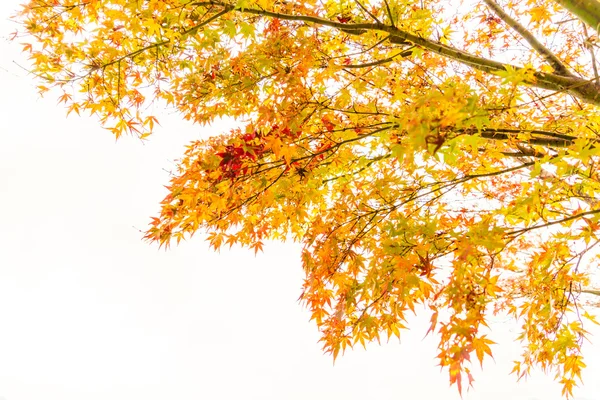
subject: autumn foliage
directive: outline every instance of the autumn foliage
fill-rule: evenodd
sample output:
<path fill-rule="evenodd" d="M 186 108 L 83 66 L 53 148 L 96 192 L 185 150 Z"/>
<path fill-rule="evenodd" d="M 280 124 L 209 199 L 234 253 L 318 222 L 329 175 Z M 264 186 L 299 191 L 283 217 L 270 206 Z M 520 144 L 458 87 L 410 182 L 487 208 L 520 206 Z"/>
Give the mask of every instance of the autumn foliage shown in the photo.
<path fill-rule="evenodd" d="M 29 0 L 15 18 L 22 26 L 14 36 L 28 54 L 42 94 L 52 89 L 70 113 L 92 113 L 116 136 L 129 133 L 146 139 L 158 121 L 148 110 L 152 102 L 176 109 L 186 119 L 206 126 L 222 116 L 235 117 L 240 128 L 190 144 L 180 160 L 158 214 L 145 237 L 164 246 L 202 231 L 215 249 L 240 243 L 259 252 L 265 241 L 291 239 L 303 243 L 302 264 L 306 275 L 301 296 L 321 332 L 324 349 L 335 357 L 349 347 L 400 335 L 410 313 L 429 313 L 432 322 L 428 333 L 439 338 L 438 360 L 459 390 L 472 381 L 470 367 L 493 353 L 486 323 L 493 314 L 511 315 L 519 322 L 523 353 L 512 371 L 521 378 L 537 365 L 555 376 L 569 397 L 583 367 L 584 319 L 594 320 L 585 310 L 600 292 L 592 287 L 599 259 L 600 177 L 600 85 L 596 59 L 600 6 L 596 0 L 481 0 L 465 1 L 401 0 L 209 1 L 175 0 Z"/>

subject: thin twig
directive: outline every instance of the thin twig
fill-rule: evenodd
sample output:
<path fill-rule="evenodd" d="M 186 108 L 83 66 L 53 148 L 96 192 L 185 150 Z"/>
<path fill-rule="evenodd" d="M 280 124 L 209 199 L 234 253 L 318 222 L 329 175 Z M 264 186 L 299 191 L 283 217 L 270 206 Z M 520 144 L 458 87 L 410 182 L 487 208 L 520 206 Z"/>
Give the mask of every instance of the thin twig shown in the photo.
<path fill-rule="evenodd" d="M 388 0 L 384 0 L 384 3 L 386 7 L 386 10 L 392 26 L 395 26 L 394 18 L 389 5 L 387 1 Z"/>
<path fill-rule="evenodd" d="M 362 10 L 368 14 L 373 20 L 380 24 L 381 24 L 381 21 L 365 7 L 363 6 L 365 5 L 361 4 L 359 0 L 354 0 Z"/>
<path fill-rule="evenodd" d="M 582 22 L 583 29 L 585 37 L 585 43 L 584 41 L 585 46 L 589 51 L 591 56 L 594 75 L 597 81 L 599 79 L 599 75 L 597 65 L 594 48 L 589 42 L 588 38 L 589 38 L 587 30 L 586 24 Z"/>
<path fill-rule="evenodd" d="M 380 65 L 393 61 L 397 57 L 399 56 L 403 58 L 412 55 L 412 49 L 415 47 L 413 46 L 406 50 L 387 58 L 371 62 L 362 64 L 351 64 L 342 66 L 343 68 L 347 68 L 358 69 L 369 67 Z"/>

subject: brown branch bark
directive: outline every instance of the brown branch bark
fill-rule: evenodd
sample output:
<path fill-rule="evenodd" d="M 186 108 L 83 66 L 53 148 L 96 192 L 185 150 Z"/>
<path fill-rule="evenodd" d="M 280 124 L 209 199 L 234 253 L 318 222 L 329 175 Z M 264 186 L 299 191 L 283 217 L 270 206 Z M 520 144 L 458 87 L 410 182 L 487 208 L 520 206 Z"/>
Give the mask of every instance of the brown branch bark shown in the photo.
<path fill-rule="evenodd" d="M 408 41 L 425 49 L 484 72 L 495 74 L 505 72 L 510 69 L 519 70 L 524 68 L 476 56 L 462 50 L 401 30 L 394 26 L 376 23 L 342 23 L 315 16 L 305 15 L 294 15 L 253 8 L 242 7 L 236 7 L 230 4 L 218 1 L 193 3 L 199 5 L 209 4 L 224 7 L 224 9 L 241 13 L 281 19 L 281 20 L 298 21 L 334 28 L 346 32 L 360 32 L 366 30 L 384 32 L 391 34 L 391 39 Z M 577 77 L 535 71 L 533 79 L 524 81 L 523 83 L 536 87 L 556 92 L 564 92 L 578 98 L 584 102 L 600 106 L 600 86 L 596 83 L 595 79 L 589 80 Z M 593 2 L 599 4 L 596 0 L 578 0 Z M 564 2 L 568 0 L 559 0 Z"/>
<path fill-rule="evenodd" d="M 502 128 L 486 128 L 479 130 L 475 128 L 466 128 L 464 129 L 453 129 L 452 132 L 462 134 L 475 135 L 480 134 L 483 138 L 495 140 L 506 140 L 517 139 L 519 135 L 529 135 L 528 139 L 518 139 L 519 142 L 531 145 L 539 145 L 549 147 L 570 147 L 578 137 L 549 131 L 524 129 Z"/>
<path fill-rule="evenodd" d="M 500 18 L 509 26 L 523 37 L 532 47 L 536 51 L 544 58 L 549 65 L 553 67 L 557 74 L 565 76 L 574 76 L 557 56 L 547 48 L 528 30 L 504 11 L 495 1 L 491 0 L 483 0 L 494 12 Z"/>
<path fill-rule="evenodd" d="M 598 296 L 600 296 L 600 290 L 586 289 L 582 289 L 581 292 L 582 293 L 590 294 Z"/>
<path fill-rule="evenodd" d="M 586 23 L 594 29 L 600 32 L 600 1 L 594 0 L 554 0 L 559 4 L 568 10 L 581 20 Z"/>

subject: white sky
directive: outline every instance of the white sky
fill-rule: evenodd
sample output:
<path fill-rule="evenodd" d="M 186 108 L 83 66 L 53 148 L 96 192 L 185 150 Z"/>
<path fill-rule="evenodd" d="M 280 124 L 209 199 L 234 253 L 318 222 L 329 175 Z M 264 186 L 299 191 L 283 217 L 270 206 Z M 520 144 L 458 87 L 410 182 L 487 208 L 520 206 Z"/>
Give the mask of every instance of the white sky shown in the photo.
<path fill-rule="evenodd" d="M 141 235 L 133 226 L 144 228 L 165 193 L 166 173 L 189 140 L 227 129 L 218 126 L 205 130 L 183 123 L 177 115 L 166 116 L 156 135 L 146 144 L 127 138 L 117 142 L 91 118 L 67 117 L 51 94 L 40 100 L 33 87 L 33 81 L 13 61 L 24 64 L 18 46 L 5 38 L 15 28 L 7 19 L 20 1 L 2 0 L 0 8 L 0 400 L 263 399 L 460 399 L 455 388 L 448 387 L 447 372 L 435 367 L 435 343 L 429 338 L 422 340 L 428 322 L 416 318 L 400 344 L 396 342 L 348 352 L 333 365 L 330 357 L 322 354 L 316 327 L 298 301 L 302 278 L 297 245 L 270 244 L 256 258 L 249 249 L 213 253 L 199 237 L 165 252 L 141 241 Z M 476 386 L 463 397 L 470 400 L 559 400 L 561 391 L 551 379 L 540 374 L 518 384 L 508 373 L 521 349 L 512 341 L 518 328 L 513 321 L 500 320 L 492 324 L 491 337 L 501 344 L 495 347 L 495 361 L 485 362 L 483 374 L 475 366 Z M 578 400 L 600 399 L 600 345 L 586 346 L 588 368 L 584 376 L 585 384 L 575 393 Z M 600 328 L 588 327 L 596 333 L 595 343 L 600 342 Z"/>

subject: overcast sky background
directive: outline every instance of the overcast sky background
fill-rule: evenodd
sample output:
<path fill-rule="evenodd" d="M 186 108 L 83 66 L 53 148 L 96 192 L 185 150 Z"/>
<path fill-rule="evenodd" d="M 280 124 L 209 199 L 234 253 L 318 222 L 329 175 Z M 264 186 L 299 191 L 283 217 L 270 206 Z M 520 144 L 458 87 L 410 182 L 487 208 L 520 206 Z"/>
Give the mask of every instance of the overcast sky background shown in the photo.
<path fill-rule="evenodd" d="M 199 237 L 166 251 L 143 242 L 138 228 L 144 228 L 166 192 L 167 172 L 188 141 L 228 129 L 225 125 L 203 129 L 185 123 L 176 115 L 163 115 L 159 130 L 145 145 L 130 137 L 117 141 L 92 118 L 72 116 L 68 118 L 51 93 L 41 100 L 35 91 L 33 79 L 15 64 L 25 65 L 17 45 L 6 40 L 15 27 L 8 19 L 21 1 L 1 0 L 0 11 L 0 400 L 265 399 L 460 399 L 455 388 L 449 388 L 447 372 L 436 367 L 434 340 L 424 337 L 428 321 L 415 318 L 401 340 L 348 352 L 333 365 L 330 357 L 322 354 L 317 328 L 297 300 L 302 282 L 298 245 L 271 243 L 256 258 L 251 250 L 235 249 L 214 253 Z M 495 360 L 486 361 L 483 373 L 475 366 L 476 386 L 463 397 L 470 400 L 560 400 L 560 387 L 540 372 L 519 384 L 508 374 L 521 349 L 513 340 L 519 328 L 512 320 L 498 319 L 492 323 L 490 336 L 500 344 L 495 347 Z M 596 335 L 593 344 L 586 344 L 587 368 L 583 386 L 576 391 L 577 400 L 600 400 L 600 328 L 588 326 Z"/>

